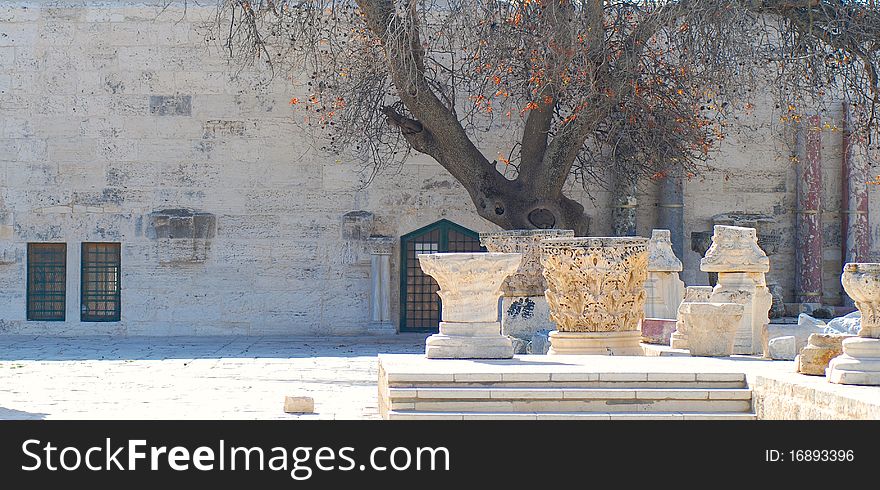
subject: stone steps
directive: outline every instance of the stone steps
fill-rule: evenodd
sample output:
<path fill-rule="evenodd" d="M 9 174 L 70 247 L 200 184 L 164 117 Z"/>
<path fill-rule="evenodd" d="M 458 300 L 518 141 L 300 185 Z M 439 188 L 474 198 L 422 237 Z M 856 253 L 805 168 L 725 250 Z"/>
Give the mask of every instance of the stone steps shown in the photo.
<path fill-rule="evenodd" d="M 729 420 L 756 420 L 756 415 L 750 412 L 732 413 L 641 412 L 530 412 L 440 412 L 405 410 L 396 411 L 392 410 L 387 413 L 387 419 L 392 420 L 585 420 Z"/>
<path fill-rule="evenodd" d="M 686 413 L 747 412 L 751 410 L 751 391 L 746 388 L 576 388 L 569 387 L 525 388 L 493 387 L 464 387 L 388 388 L 388 409 L 392 411 L 439 412 L 478 412 L 573 413 L 577 412 L 598 413 L 641 413 L 645 412 Z"/>
<path fill-rule="evenodd" d="M 676 364 L 678 370 L 664 369 L 665 364 L 661 359 L 594 356 L 548 358 L 544 356 L 526 356 L 507 361 L 431 361 L 412 356 L 382 355 L 380 359 L 379 380 L 379 406 L 381 415 L 387 419 L 505 419 L 528 420 L 574 419 L 579 420 L 699 420 L 703 419 L 742 420 L 756 419 L 752 407 L 752 393 L 744 373 L 722 370 L 712 361 L 688 359 Z M 660 369 L 650 369 L 655 363 Z"/>

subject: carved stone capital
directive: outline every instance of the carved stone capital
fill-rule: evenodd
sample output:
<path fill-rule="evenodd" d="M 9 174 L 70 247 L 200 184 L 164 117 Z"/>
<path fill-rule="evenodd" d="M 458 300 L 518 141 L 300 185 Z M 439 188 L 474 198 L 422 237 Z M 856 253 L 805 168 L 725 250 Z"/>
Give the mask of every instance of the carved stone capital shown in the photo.
<path fill-rule="evenodd" d="M 648 272 L 679 272 L 683 270 L 682 262 L 676 257 L 672 247 L 670 230 L 662 229 L 654 229 L 648 245 L 649 256 L 648 267 Z"/>
<path fill-rule="evenodd" d="M 546 283 L 543 277 L 543 268 L 540 261 L 541 251 L 541 240 L 549 238 L 574 236 L 574 230 L 540 229 L 542 230 L 513 230 L 496 232 L 480 233 L 480 242 L 489 252 L 510 253 L 519 253 L 523 255 L 523 259 L 517 271 L 506 279 L 502 287 L 505 295 L 509 297 L 543 296 L 546 287 Z"/>
<path fill-rule="evenodd" d="M 700 269 L 705 272 L 752 272 L 765 273 L 769 271 L 769 259 L 762 249 L 758 246 L 756 230 L 751 228 L 721 225 L 715 225 L 712 240 L 712 244 L 701 261 Z"/>
<path fill-rule="evenodd" d="M 395 240 L 393 237 L 383 236 L 370 236 L 367 240 L 368 248 L 371 255 L 391 255 Z"/>
<path fill-rule="evenodd" d="M 442 322 L 497 322 L 499 318 L 498 309 L 498 299 L 501 295 L 501 285 L 505 278 L 516 271 L 522 259 L 522 255 L 514 253 L 438 253 L 434 254 L 418 254 L 419 263 L 423 271 L 434 278 L 440 287 L 438 294 L 442 301 Z"/>
<path fill-rule="evenodd" d="M 859 337 L 874 338 L 880 338 L 880 263 L 846 263 L 841 278 L 841 282 L 846 292 L 853 300 L 856 306 L 861 313 L 861 327 L 858 334 Z"/>
<path fill-rule="evenodd" d="M 693 356 L 729 356 L 733 353 L 736 333 L 744 313 L 744 305 L 733 303 L 694 302 L 692 303 L 683 303 L 680 310 L 682 319 L 686 326 L 688 347 Z"/>
<path fill-rule="evenodd" d="M 542 240 L 542 262 L 548 287 L 545 296 L 550 307 L 551 317 L 560 332 L 590 332 L 635 331 L 639 329 L 639 322 L 644 316 L 644 307 L 646 296 L 644 286 L 647 275 L 647 239 L 640 237 L 584 237 L 580 238 L 555 238 Z"/>

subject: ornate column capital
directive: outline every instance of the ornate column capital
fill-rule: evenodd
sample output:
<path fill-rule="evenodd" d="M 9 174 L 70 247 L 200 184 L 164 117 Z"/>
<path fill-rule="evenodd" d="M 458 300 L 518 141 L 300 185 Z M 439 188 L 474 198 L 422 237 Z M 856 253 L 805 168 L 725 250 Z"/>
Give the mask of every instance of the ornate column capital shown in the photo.
<path fill-rule="evenodd" d="M 712 244 L 701 261 L 700 269 L 705 272 L 752 272 L 765 273 L 769 271 L 769 259 L 763 250 L 758 246 L 756 229 L 752 228 L 721 225 L 715 225 L 712 240 Z"/>
<path fill-rule="evenodd" d="M 366 239 L 369 249 L 371 255 L 390 255 L 392 252 L 393 246 L 396 241 L 394 237 L 384 236 L 371 236 Z"/>
<path fill-rule="evenodd" d="M 540 229 L 542 230 L 512 230 L 496 232 L 480 233 L 480 242 L 489 252 L 510 253 L 519 253 L 523 255 L 523 260 L 516 272 L 507 278 L 502 287 L 506 296 L 543 296 L 546 288 L 546 283 L 542 275 L 543 267 L 540 262 L 541 252 L 541 240 L 549 238 L 574 236 L 574 230 Z"/>
<path fill-rule="evenodd" d="M 679 272 L 683 270 L 683 265 L 672 249 L 671 236 L 670 230 L 660 229 L 654 229 L 648 244 L 649 259 L 648 260 L 648 272 Z"/>

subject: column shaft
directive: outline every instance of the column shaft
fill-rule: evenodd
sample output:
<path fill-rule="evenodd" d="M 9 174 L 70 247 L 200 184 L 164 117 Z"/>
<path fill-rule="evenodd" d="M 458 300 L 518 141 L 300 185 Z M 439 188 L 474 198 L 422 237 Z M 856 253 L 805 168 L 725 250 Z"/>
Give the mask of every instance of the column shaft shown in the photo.
<path fill-rule="evenodd" d="M 821 123 L 818 114 L 808 118 L 806 126 L 802 126 L 798 132 L 798 152 L 796 252 L 796 296 L 799 303 L 822 304 L 822 254 L 821 197 L 822 184 L 821 173 Z"/>

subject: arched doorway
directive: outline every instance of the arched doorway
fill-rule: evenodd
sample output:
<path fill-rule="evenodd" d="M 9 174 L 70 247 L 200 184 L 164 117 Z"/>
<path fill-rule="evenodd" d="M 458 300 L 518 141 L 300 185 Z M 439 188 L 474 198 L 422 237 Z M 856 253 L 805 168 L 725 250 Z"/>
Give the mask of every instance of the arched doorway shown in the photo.
<path fill-rule="evenodd" d="M 417 258 L 419 253 L 465 252 L 486 252 L 485 248 L 481 247 L 477 233 L 445 219 L 434 223 L 411 232 L 401 237 L 401 285 L 400 332 L 437 332 L 441 316 L 441 303 L 438 294 L 439 286 L 433 278 L 422 271 Z"/>

